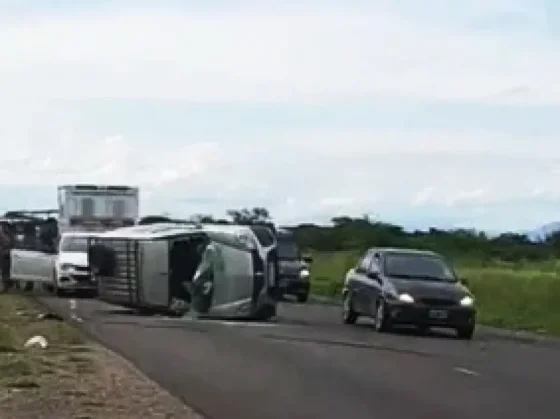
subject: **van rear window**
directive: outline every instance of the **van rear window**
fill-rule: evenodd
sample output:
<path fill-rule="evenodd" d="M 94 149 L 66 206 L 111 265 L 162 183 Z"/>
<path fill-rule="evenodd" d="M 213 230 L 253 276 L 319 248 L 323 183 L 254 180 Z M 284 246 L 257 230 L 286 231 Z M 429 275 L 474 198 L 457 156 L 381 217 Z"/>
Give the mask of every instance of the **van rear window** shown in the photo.
<path fill-rule="evenodd" d="M 266 247 L 271 246 L 274 242 L 274 237 L 271 231 L 268 227 L 262 226 L 250 226 L 251 229 L 257 238 L 261 246 Z"/>

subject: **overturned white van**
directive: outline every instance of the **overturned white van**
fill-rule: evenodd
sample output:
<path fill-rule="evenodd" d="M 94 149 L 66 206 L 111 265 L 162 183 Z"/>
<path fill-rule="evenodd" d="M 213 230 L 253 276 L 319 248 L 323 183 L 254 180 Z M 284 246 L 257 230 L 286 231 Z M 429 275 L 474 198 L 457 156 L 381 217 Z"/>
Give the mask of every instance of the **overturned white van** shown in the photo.
<path fill-rule="evenodd" d="M 247 318 L 265 320 L 275 316 L 279 296 L 277 251 L 275 237 L 268 228 L 263 226 L 220 225 L 202 225 L 171 223 L 159 223 L 121 228 L 99 235 L 89 243 L 89 262 L 98 284 L 98 298 L 106 302 L 151 312 L 182 314 L 189 311 L 202 316 L 225 318 Z"/>

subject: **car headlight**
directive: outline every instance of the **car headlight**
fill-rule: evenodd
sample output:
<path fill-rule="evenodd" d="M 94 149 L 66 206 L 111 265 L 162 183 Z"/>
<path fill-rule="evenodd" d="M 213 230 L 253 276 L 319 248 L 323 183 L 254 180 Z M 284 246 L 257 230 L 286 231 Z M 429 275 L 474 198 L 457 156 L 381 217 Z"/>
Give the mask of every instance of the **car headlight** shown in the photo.
<path fill-rule="evenodd" d="M 472 306 L 474 304 L 474 300 L 473 298 L 469 296 L 464 296 L 460 301 L 460 305 L 466 307 Z"/>
<path fill-rule="evenodd" d="M 69 264 L 61 264 L 59 267 L 60 270 L 63 271 L 68 271 L 73 269 L 74 267 L 73 265 Z"/>
<path fill-rule="evenodd" d="M 310 274 L 309 270 L 305 269 L 304 269 L 300 271 L 300 277 L 303 279 L 309 278 Z"/>
<path fill-rule="evenodd" d="M 410 295 L 406 293 L 403 293 L 398 296 L 399 301 L 407 303 L 412 303 L 414 302 L 414 298 Z"/>

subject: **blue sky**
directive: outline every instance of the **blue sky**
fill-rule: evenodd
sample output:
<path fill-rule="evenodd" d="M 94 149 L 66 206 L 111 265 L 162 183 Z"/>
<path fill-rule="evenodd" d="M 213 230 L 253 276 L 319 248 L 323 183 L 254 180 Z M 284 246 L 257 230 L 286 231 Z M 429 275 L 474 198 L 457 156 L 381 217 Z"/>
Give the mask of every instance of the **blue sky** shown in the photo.
<path fill-rule="evenodd" d="M 20 1 L 0 0 L 0 97 L 2 153 L 0 157 L 2 209 L 54 205 L 56 184 L 85 182 L 127 183 L 141 186 L 143 214 L 169 212 L 181 217 L 194 213 L 223 214 L 227 208 L 265 204 L 279 222 L 324 221 L 338 214 L 365 214 L 411 227 L 462 226 L 492 230 L 527 229 L 560 219 L 560 123 L 560 79 L 559 6 L 550 1 L 498 0 L 474 1 L 414 0 L 337 2 L 312 0 L 296 2 L 244 1 L 234 3 L 221 1 Z"/>

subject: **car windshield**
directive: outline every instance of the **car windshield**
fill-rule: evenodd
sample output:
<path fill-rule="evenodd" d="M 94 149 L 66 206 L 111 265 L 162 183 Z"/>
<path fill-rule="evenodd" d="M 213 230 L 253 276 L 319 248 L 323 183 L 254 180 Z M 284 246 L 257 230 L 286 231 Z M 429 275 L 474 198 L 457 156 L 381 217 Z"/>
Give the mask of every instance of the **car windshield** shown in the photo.
<path fill-rule="evenodd" d="M 88 245 L 88 237 L 63 237 L 61 241 L 60 248 L 60 252 L 77 252 L 86 253 Z"/>
<path fill-rule="evenodd" d="M 455 277 L 451 269 L 441 257 L 428 255 L 399 254 L 398 253 L 385 255 L 385 273 L 389 276 L 411 279 L 427 280 L 456 281 Z"/>
<path fill-rule="evenodd" d="M 291 240 L 278 240 L 277 244 L 278 252 L 278 257 L 281 259 L 300 259 L 300 253 L 298 248 L 295 242 Z"/>

